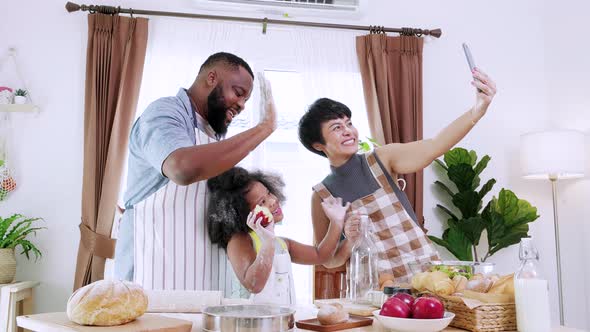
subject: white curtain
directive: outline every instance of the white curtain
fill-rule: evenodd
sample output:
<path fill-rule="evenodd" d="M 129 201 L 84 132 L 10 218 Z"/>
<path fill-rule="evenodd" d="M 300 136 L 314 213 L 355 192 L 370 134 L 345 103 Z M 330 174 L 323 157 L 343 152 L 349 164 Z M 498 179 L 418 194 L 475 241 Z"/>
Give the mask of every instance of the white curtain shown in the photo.
<path fill-rule="evenodd" d="M 148 104 L 160 97 L 175 95 L 180 87 L 190 87 L 200 66 L 209 55 L 221 51 L 231 52 L 245 59 L 255 72 L 265 71 L 271 82 L 279 114 L 279 128 L 270 138 L 239 165 L 251 169 L 260 169 L 281 174 L 286 183 L 285 192 L 288 200 L 283 207 L 285 218 L 283 225 L 276 228 L 276 234 L 308 244 L 313 243 L 312 226 L 310 216 L 311 187 L 322 180 L 329 172 L 327 160 L 304 149 L 297 138 L 297 123 L 307 107 L 319 97 L 329 97 L 345 103 L 353 112 L 353 120 L 362 137 L 369 134 L 363 97 L 362 85 L 355 52 L 355 33 L 346 31 L 292 27 L 269 26 L 266 34 L 262 34 L 262 28 L 259 24 L 229 23 L 218 21 L 192 20 L 165 18 L 151 18 L 149 39 L 143 78 L 138 107 L 138 117 Z M 236 118 L 229 131 L 228 137 L 256 125 L 259 117 L 259 95 L 257 81 L 252 96 L 245 111 Z M 293 265 L 299 303 L 310 303 L 313 289 L 311 266 Z"/>

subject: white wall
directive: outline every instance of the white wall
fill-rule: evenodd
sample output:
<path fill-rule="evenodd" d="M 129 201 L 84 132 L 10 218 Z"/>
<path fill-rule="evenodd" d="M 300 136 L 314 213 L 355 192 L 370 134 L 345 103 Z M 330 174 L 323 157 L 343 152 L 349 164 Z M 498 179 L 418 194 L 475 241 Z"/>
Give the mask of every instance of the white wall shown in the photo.
<path fill-rule="evenodd" d="M 564 33 L 559 27 L 567 26 L 568 31 L 581 31 L 585 28 L 584 20 L 590 15 L 590 2 L 579 0 L 568 0 L 558 3 L 548 2 L 545 18 L 546 51 L 547 67 L 548 107 L 547 111 L 550 121 L 549 128 L 558 128 L 577 129 L 590 135 L 590 99 L 588 78 L 590 74 L 590 45 L 577 33 Z M 588 203 L 590 196 L 590 136 L 587 136 L 587 145 L 585 153 L 587 157 L 586 179 L 565 181 L 560 182 L 558 186 L 559 194 L 559 219 L 563 265 L 563 281 L 566 286 L 564 293 L 566 303 L 565 316 L 566 322 L 575 321 L 580 327 L 584 323 L 590 327 L 590 318 L 584 314 L 584 308 L 590 308 L 590 287 L 586 285 L 590 275 L 590 259 L 587 255 L 590 250 L 590 245 L 586 240 L 590 234 L 590 207 Z M 550 189 L 544 191 L 549 195 Z"/>
<path fill-rule="evenodd" d="M 427 38 L 424 56 L 424 136 L 431 136 L 468 108 L 474 99 L 469 74 L 460 46 L 463 41 L 469 42 L 478 66 L 490 73 L 498 84 L 499 91 L 492 107 L 486 116 L 460 145 L 491 156 L 492 161 L 482 176 L 496 178 L 495 194 L 503 187 L 509 188 L 538 207 L 541 218 L 533 225 L 531 232 L 537 241 L 543 258 L 543 265 L 553 286 L 556 278 L 550 276 L 554 270 L 551 196 L 548 183 L 523 181 L 519 175 L 518 138 L 521 133 L 545 128 L 553 123 L 554 109 L 546 105 L 563 104 L 560 98 L 550 101 L 554 87 L 565 89 L 575 71 L 562 74 L 555 60 L 561 55 L 559 46 L 551 47 L 556 38 L 543 37 L 554 26 L 565 26 L 577 22 L 582 30 L 583 12 L 572 19 L 562 12 L 558 23 L 545 19 L 552 12 L 533 0 L 515 2 L 506 0 L 475 4 L 470 1 L 424 1 L 419 4 L 381 0 L 372 0 L 368 17 L 347 23 L 443 28 L 443 36 L 439 40 Z M 44 283 L 37 291 L 36 311 L 42 312 L 63 310 L 72 287 L 77 247 L 80 210 L 83 128 L 83 91 L 85 71 L 86 21 L 85 14 L 67 14 L 63 8 L 65 1 L 3 1 L 0 6 L 0 52 L 13 45 L 18 49 L 21 66 L 28 85 L 42 109 L 41 115 L 13 114 L 13 161 L 20 179 L 20 189 L 7 201 L 0 203 L 0 215 L 16 212 L 44 217 L 49 228 L 35 239 L 45 254 L 44 259 L 34 265 L 19 258 L 18 278 L 40 280 Z M 576 279 L 567 284 L 570 326 L 587 327 L 583 314 L 588 312 L 584 302 L 583 281 L 590 271 L 576 272 Z M 425 214 L 428 228 L 435 234 L 440 234 L 443 228 L 434 209 L 439 197 L 431 185 L 437 177 L 430 168 L 425 171 Z M 179 0 L 165 2 L 128 0 L 102 3 L 141 8 L 181 11 L 195 11 L 187 2 Z M 512 271 L 518 267 L 517 251 L 516 247 L 500 252 L 491 258 L 502 272 Z M 574 253 L 582 253 L 584 249 L 579 235 L 576 241 L 568 241 L 568 255 L 564 255 L 564 265 L 573 270 L 577 267 Z M 575 214 L 569 219 L 581 219 L 582 203 L 582 198 L 568 202 Z M 561 186 L 564 201 L 574 185 Z M 579 192 L 575 197 L 588 197 L 588 190 L 573 188 Z M 576 93 L 581 96 L 583 79 L 580 75 Z M 579 66 L 586 63 L 581 54 L 577 59 Z M 557 320 L 555 305 L 552 319 Z M 564 37 L 555 30 L 554 37 Z M 580 34 L 570 33 L 571 40 Z M 553 287 L 551 298 L 556 298 Z"/>

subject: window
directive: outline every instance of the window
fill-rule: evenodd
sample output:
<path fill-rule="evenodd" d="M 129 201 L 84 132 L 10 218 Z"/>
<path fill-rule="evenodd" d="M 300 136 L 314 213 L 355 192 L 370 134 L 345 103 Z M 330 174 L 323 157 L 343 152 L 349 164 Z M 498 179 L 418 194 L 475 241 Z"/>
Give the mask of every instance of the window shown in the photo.
<path fill-rule="evenodd" d="M 282 206 L 285 217 L 283 223 L 274 229 L 278 236 L 289 238 L 305 244 L 313 244 L 313 229 L 311 219 L 311 203 L 312 186 L 320 182 L 330 171 L 327 159 L 308 151 L 299 141 L 297 132 L 299 120 L 311 103 L 321 97 L 330 97 L 346 104 L 353 112 L 353 122 L 359 130 L 359 136 L 368 135 L 368 127 L 359 73 L 322 73 L 317 75 L 322 81 L 311 84 L 316 79 L 309 79 L 309 75 L 286 71 L 265 71 L 265 75 L 271 83 L 278 114 L 278 129 L 239 165 L 248 169 L 259 169 L 280 174 L 285 182 L 285 193 L 287 200 Z M 313 287 L 312 266 L 292 264 L 298 303 L 311 303 Z M 254 100 L 234 121 L 228 132 L 228 137 L 250 128 L 259 122 L 259 100 Z M 337 92 L 323 94 L 316 86 L 322 86 L 321 82 L 329 82 L 329 90 Z M 358 89 L 352 89 L 356 84 Z"/>
<path fill-rule="evenodd" d="M 355 36 L 363 33 L 340 30 L 321 30 L 302 27 L 272 27 L 265 36 L 260 34 L 260 25 L 229 22 L 211 22 L 207 20 L 188 20 L 168 18 L 152 18 L 145 64 L 137 110 L 138 117 L 152 101 L 165 96 L 175 96 L 180 87 L 190 87 L 198 70 L 208 56 L 219 51 L 231 52 L 244 58 L 256 73 L 266 68 L 266 76 L 271 82 L 279 117 L 279 128 L 239 165 L 251 169 L 262 169 L 281 174 L 286 184 L 285 191 L 287 201 L 283 208 L 285 216 L 284 224 L 276 229 L 277 234 L 307 244 L 313 244 L 313 231 L 310 209 L 312 186 L 321 181 L 329 172 L 329 165 L 326 159 L 306 150 L 298 140 L 297 131 L 298 121 L 308 106 L 319 97 L 328 97 L 344 103 L 352 110 L 354 123 L 358 130 L 361 139 L 369 134 L 361 81 L 355 49 Z M 246 110 L 236 117 L 229 129 L 228 137 L 250 128 L 259 122 L 260 114 L 260 99 L 256 81 L 251 99 L 246 105 Z M 310 303 L 312 296 L 312 266 L 293 265 L 299 303 Z M 108 260 L 105 277 L 112 273 Z M 125 179 L 122 184 L 121 198 L 127 184 Z M 113 233 L 116 237 L 118 224 L 114 223 Z"/>

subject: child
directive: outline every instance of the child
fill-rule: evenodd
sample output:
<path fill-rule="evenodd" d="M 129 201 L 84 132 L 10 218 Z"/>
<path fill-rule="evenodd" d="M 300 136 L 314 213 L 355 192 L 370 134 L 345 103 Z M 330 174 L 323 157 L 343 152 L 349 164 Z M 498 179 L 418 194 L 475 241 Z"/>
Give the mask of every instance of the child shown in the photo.
<path fill-rule="evenodd" d="M 282 191 L 284 184 L 280 177 L 260 172 L 251 172 L 239 167 L 235 167 L 207 182 L 211 193 L 208 211 L 208 231 L 212 243 L 216 243 L 225 248 L 230 262 L 240 282 L 252 295 L 252 302 L 290 305 L 295 304 L 294 284 L 291 269 L 291 262 L 310 265 L 323 264 L 333 256 L 337 248 L 342 231 L 346 212 L 350 204 L 342 205 L 342 199 L 332 198 L 321 203 L 323 210 L 330 221 L 325 237 L 317 246 L 305 245 L 290 239 L 276 237 L 274 233 L 274 224 L 283 221 L 283 215 L 280 204 L 285 200 Z M 265 227 L 261 226 L 262 218 L 251 212 L 258 206 L 269 208 L 273 221 Z"/>

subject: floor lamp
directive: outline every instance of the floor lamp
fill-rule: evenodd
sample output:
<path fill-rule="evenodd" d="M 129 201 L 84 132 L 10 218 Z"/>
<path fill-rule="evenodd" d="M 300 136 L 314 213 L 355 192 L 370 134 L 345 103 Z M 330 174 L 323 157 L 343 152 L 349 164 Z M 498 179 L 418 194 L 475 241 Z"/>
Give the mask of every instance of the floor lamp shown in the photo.
<path fill-rule="evenodd" d="M 555 236 L 558 286 L 559 303 L 560 325 L 564 325 L 564 319 L 562 285 L 561 262 L 559 239 L 558 203 L 557 180 L 580 178 L 584 176 L 585 160 L 585 135 L 581 132 L 570 130 L 548 130 L 538 132 L 528 133 L 521 136 L 521 160 L 523 177 L 527 179 L 542 179 L 551 181 L 552 189 Z"/>

